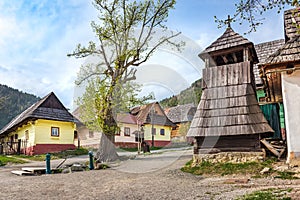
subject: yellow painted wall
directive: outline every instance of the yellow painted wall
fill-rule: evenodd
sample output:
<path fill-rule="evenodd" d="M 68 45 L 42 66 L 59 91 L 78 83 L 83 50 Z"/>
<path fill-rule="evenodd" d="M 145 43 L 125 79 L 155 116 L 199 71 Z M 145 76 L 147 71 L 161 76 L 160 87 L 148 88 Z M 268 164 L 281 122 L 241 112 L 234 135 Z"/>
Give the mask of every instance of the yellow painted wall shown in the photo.
<path fill-rule="evenodd" d="M 9 133 L 5 139 L 6 142 L 10 141 L 10 137 L 13 136 L 18 135 L 18 139 L 24 140 L 27 139 L 27 147 L 28 146 L 33 146 L 35 143 L 35 127 L 32 122 L 30 122 L 25 125 L 21 126 L 23 127 L 18 127 L 18 129 L 16 131 Z M 28 139 L 25 135 L 26 131 L 28 131 Z"/>
<path fill-rule="evenodd" d="M 156 135 L 154 135 L 154 140 L 165 141 L 170 141 L 171 137 L 171 130 L 172 128 L 168 126 L 166 126 L 154 125 L 154 128 L 156 128 Z M 152 131 L 152 125 L 150 124 L 146 124 L 144 127 L 144 139 L 147 140 L 151 140 L 152 138 L 151 129 Z M 160 129 L 165 129 L 165 135 L 160 135 Z"/>
<path fill-rule="evenodd" d="M 76 127 L 75 123 L 71 122 L 66 122 L 50 120 L 44 120 L 40 119 L 35 121 L 35 144 L 74 144 L 74 132 L 76 128 Z M 59 127 L 59 137 L 51 136 L 51 127 Z"/>
<path fill-rule="evenodd" d="M 74 132 L 76 127 L 75 123 L 71 122 L 65 122 L 50 120 L 44 120 L 40 119 L 33 122 L 30 122 L 23 126 L 18 128 L 16 131 L 12 132 L 7 135 L 4 140 L 6 141 L 10 141 L 10 137 L 13 136 L 18 135 L 18 139 L 24 140 L 27 139 L 27 147 L 29 147 L 38 144 L 73 144 L 74 142 Z M 51 127 L 58 127 L 60 132 L 59 137 L 57 137 L 51 136 Z M 26 131 L 28 131 L 28 138 L 26 138 Z"/>

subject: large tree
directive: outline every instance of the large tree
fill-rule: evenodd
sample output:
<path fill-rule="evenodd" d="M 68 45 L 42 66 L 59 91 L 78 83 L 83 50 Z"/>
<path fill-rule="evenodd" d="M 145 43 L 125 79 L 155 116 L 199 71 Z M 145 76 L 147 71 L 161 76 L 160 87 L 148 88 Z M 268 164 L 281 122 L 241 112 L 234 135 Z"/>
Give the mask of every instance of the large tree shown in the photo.
<path fill-rule="evenodd" d="M 86 46 L 78 45 L 74 52 L 67 55 L 82 58 L 93 55 L 99 57 L 100 61 L 92 66 L 89 64 L 83 76 L 79 77 L 77 83 L 81 83 L 92 77 L 97 77 L 93 82 L 88 89 L 97 94 L 94 99 L 92 108 L 97 120 L 98 127 L 113 140 L 117 129 L 116 118 L 114 110 L 116 99 L 120 97 L 119 93 L 127 82 L 135 79 L 136 67 L 147 61 L 152 54 L 163 44 L 169 44 L 178 49 L 181 45 L 170 40 L 180 34 L 170 31 L 166 31 L 167 27 L 165 25 L 170 9 L 173 9 L 176 2 L 175 0 L 145 0 L 141 1 L 129 0 L 94 0 L 93 4 L 99 13 L 98 21 L 92 21 L 91 26 L 97 38 L 97 42 L 92 41 Z M 159 29 L 159 35 L 156 34 Z"/>
<path fill-rule="evenodd" d="M 219 28 L 231 22 L 233 22 L 238 21 L 241 25 L 245 20 L 247 24 L 248 22 L 249 28 L 249 33 L 254 31 L 255 32 L 258 26 L 262 24 L 263 24 L 263 18 L 260 17 L 268 10 L 276 9 L 279 14 L 285 7 L 290 6 L 298 7 L 299 9 L 300 4 L 300 0 L 240 0 L 235 4 L 236 10 L 232 17 L 228 19 L 220 19 L 215 16 L 215 20 L 218 24 Z M 295 24 L 299 29 L 300 31 L 300 24 Z"/>

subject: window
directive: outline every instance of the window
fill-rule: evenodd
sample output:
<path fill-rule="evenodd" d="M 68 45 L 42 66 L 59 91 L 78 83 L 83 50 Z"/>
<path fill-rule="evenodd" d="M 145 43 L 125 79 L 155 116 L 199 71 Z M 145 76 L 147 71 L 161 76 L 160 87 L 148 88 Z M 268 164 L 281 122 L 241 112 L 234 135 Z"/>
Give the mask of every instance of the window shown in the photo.
<path fill-rule="evenodd" d="M 165 135 L 165 129 L 160 129 L 160 135 Z"/>
<path fill-rule="evenodd" d="M 51 136 L 55 137 L 59 137 L 59 127 L 51 127 Z"/>
<path fill-rule="evenodd" d="M 120 128 L 118 128 L 115 134 L 115 135 L 120 136 L 121 131 Z"/>
<path fill-rule="evenodd" d="M 93 138 L 94 136 L 94 132 L 89 130 L 89 138 Z"/>
<path fill-rule="evenodd" d="M 25 132 L 25 139 L 28 140 L 29 140 L 29 131 L 27 129 Z"/>
<path fill-rule="evenodd" d="M 15 134 L 14 137 L 15 140 L 18 140 L 18 134 Z"/>
<path fill-rule="evenodd" d="M 78 132 L 76 131 L 74 131 L 74 139 L 78 139 Z"/>
<path fill-rule="evenodd" d="M 130 128 L 126 127 L 124 127 L 124 135 L 126 136 L 130 136 Z"/>

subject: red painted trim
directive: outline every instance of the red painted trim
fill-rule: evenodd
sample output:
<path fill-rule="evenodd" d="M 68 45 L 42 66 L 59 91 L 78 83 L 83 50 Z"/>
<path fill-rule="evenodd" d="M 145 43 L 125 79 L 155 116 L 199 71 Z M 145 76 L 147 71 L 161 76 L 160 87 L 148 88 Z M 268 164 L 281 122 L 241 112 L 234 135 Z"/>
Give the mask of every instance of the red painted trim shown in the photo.
<path fill-rule="evenodd" d="M 58 152 L 66 150 L 72 150 L 76 149 L 76 146 L 73 144 L 37 144 L 37 145 L 23 149 L 22 150 L 23 153 L 26 153 L 26 155 L 36 155 L 40 154 L 51 153 Z"/>
<path fill-rule="evenodd" d="M 163 147 L 167 146 L 171 144 L 171 141 L 162 141 L 154 140 L 154 146 L 157 147 Z M 145 140 L 145 141 L 151 148 L 152 141 L 153 140 Z"/>
<path fill-rule="evenodd" d="M 114 143 L 116 147 L 129 148 L 137 148 L 138 146 L 137 147 L 138 143 L 136 142 L 137 143 L 133 142 L 116 142 Z"/>

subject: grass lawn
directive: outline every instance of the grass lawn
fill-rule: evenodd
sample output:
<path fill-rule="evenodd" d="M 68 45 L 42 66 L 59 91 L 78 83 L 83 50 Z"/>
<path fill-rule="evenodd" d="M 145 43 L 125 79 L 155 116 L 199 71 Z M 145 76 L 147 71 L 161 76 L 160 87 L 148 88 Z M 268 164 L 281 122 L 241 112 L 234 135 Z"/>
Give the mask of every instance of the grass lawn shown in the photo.
<path fill-rule="evenodd" d="M 30 156 L 24 155 L 16 155 L 8 156 L 0 155 L 0 166 L 3 166 L 9 163 L 19 164 L 28 162 L 25 160 L 34 161 L 44 161 L 46 157 L 46 154 L 43 154 L 39 155 Z M 51 159 L 59 159 L 69 157 L 77 156 L 82 155 L 87 155 L 89 150 L 82 148 L 79 149 L 72 150 L 68 150 L 56 153 L 50 153 L 51 155 Z"/>
<path fill-rule="evenodd" d="M 269 189 L 257 191 L 253 192 L 254 193 L 247 194 L 237 199 L 238 200 L 291 200 L 291 198 L 286 195 L 292 191 L 292 189 L 291 188 L 285 189 L 277 189 L 271 188 L 273 189 Z"/>
<path fill-rule="evenodd" d="M 275 160 L 267 160 L 263 162 L 256 162 L 234 163 L 219 163 L 203 162 L 196 166 L 192 166 L 192 160 L 188 162 L 187 162 L 185 166 L 181 168 L 182 171 L 190 173 L 197 175 L 219 175 L 224 176 L 222 175 L 241 174 L 253 174 L 251 175 L 256 176 L 260 175 L 260 171 L 264 168 L 267 167 L 271 168 L 274 161 Z"/>
<path fill-rule="evenodd" d="M 19 164 L 25 163 L 27 162 L 21 159 L 19 159 L 15 157 L 9 156 L 0 155 L 0 166 L 4 166 L 8 164 L 8 163 Z"/>

